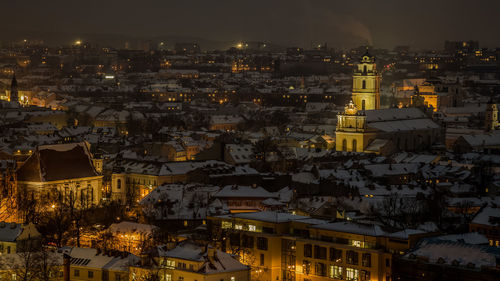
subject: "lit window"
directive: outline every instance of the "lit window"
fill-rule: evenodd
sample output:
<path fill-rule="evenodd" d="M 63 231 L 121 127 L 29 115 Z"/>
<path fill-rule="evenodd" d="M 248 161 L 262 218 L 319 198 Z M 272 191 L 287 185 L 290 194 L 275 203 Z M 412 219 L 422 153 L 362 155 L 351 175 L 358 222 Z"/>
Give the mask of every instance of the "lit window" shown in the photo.
<path fill-rule="evenodd" d="M 256 230 L 256 226 L 254 225 L 248 225 L 248 230 L 251 231 L 255 232 Z"/>
<path fill-rule="evenodd" d="M 240 230 L 244 229 L 243 228 L 243 226 L 238 224 L 236 224 L 235 227 L 235 229 Z"/>
<path fill-rule="evenodd" d="M 359 270 L 350 268 L 347 268 L 346 271 L 346 280 L 351 281 L 355 281 L 359 280 Z"/>
<path fill-rule="evenodd" d="M 342 268 L 341 266 L 337 266 L 331 265 L 330 268 L 330 272 L 329 277 L 332 278 L 338 279 L 342 279 Z"/>
<path fill-rule="evenodd" d="M 175 261 L 173 260 L 167 260 L 166 263 L 166 267 L 169 268 L 175 268 Z"/>
<path fill-rule="evenodd" d="M 225 229 L 232 228 L 232 224 L 231 222 L 223 221 L 222 224 L 222 228 Z"/>

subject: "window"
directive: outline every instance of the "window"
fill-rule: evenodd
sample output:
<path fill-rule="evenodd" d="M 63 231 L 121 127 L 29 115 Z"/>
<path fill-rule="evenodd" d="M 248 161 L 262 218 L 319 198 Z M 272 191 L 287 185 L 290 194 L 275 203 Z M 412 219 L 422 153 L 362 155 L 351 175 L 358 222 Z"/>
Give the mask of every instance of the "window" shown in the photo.
<path fill-rule="evenodd" d="M 230 239 L 230 245 L 233 246 L 240 246 L 240 234 L 238 233 L 231 233 L 229 237 Z"/>
<path fill-rule="evenodd" d="M 360 109 L 365 110 L 366 102 L 365 100 L 362 100 L 362 108 Z"/>
<path fill-rule="evenodd" d="M 76 269 L 74 271 L 74 276 L 79 276 L 80 274 L 79 275 L 79 271 L 80 270 Z"/>
<path fill-rule="evenodd" d="M 231 276 L 231 281 L 235 281 L 236 280 L 234 276 Z"/>
<path fill-rule="evenodd" d="M 363 253 L 362 256 L 362 265 L 365 267 L 371 267 L 371 254 L 369 253 Z"/>
<path fill-rule="evenodd" d="M 17 279 L 17 275 L 18 274 L 14 273 L 12 275 L 12 281 L 16 281 Z"/>
<path fill-rule="evenodd" d="M 386 267 L 390 267 L 390 259 L 386 259 Z"/>
<path fill-rule="evenodd" d="M 166 260 L 166 267 L 169 268 L 173 268 L 171 269 L 175 268 L 175 261 L 171 260 Z"/>
<path fill-rule="evenodd" d="M 314 258 L 317 259 L 325 259 L 326 261 L 327 251 L 325 247 L 315 246 L 314 247 Z"/>
<path fill-rule="evenodd" d="M 232 222 L 223 221 L 221 225 L 222 229 L 228 229 L 232 228 Z"/>
<path fill-rule="evenodd" d="M 91 279 L 93 278 L 94 274 L 94 272 L 89 270 L 88 273 L 88 278 Z"/>
<path fill-rule="evenodd" d="M 358 265 L 358 253 L 354 251 L 347 251 L 346 254 L 346 261 L 348 264 L 357 265 Z"/>
<path fill-rule="evenodd" d="M 335 261 L 333 262 L 341 263 L 342 261 L 342 250 L 333 248 L 330 248 L 330 261 Z"/>
<path fill-rule="evenodd" d="M 354 152 L 358 151 L 357 150 L 357 140 L 355 139 L 353 139 L 352 144 L 353 147 L 352 150 Z"/>
<path fill-rule="evenodd" d="M 342 142 L 342 151 L 347 151 L 347 139 L 344 139 Z"/>
<path fill-rule="evenodd" d="M 363 281 L 369 281 L 371 280 L 370 277 L 371 276 L 370 271 L 362 270 L 361 269 L 360 280 Z"/>
<path fill-rule="evenodd" d="M 305 244 L 304 247 L 304 256 L 307 257 L 312 257 L 312 245 L 308 244 Z"/>
<path fill-rule="evenodd" d="M 251 231 L 255 232 L 256 230 L 256 226 L 254 225 L 248 225 L 248 230 Z"/>
<path fill-rule="evenodd" d="M 366 89 L 366 80 L 362 80 L 362 89 Z"/>
<path fill-rule="evenodd" d="M 264 266 L 264 260 L 265 262 L 264 258 L 264 254 L 260 254 L 260 266 Z"/>
<path fill-rule="evenodd" d="M 325 264 L 321 263 L 315 263 L 315 274 L 319 276 L 326 276 L 326 268 Z"/>
<path fill-rule="evenodd" d="M 246 235 L 243 235 L 242 240 L 243 247 L 248 248 L 253 248 L 254 246 L 254 237 Z"/>
<path fill-rule="evenodd" d="M 274 233 L 274 229 L 269 227 L 263 227 L 262 230 L 263 233 L 267 233 L 272 234 Z"/>
<path fill-rule="evenodd" d="M 342 268 L 341 266 L 331 265 L 330 268 L 329 276 L 330 278 L 341 279 L 343 278 L 342 273 Z"/>
<path fill-rule="evenodd" d="M 367 71 L 367 67 L 365 64 L 363 67 L 363 72 L 366 73 Z"/>
<path fill-rule="evenodd" d="M 117 189 L 121 189 L 121 179 L 118 179 L 117 182 Z"/>
<path fill-rule="evenodd" d="M 115 273 L 115 281 L 121 281 L 121 275 L 119 273 Z"/>
<path fill-rule="evenodd" d="M 164 281 L 172 281 L 172 277 L 171 274 L 165 274 L 165 276 Z"/>
<path fill-rule="evenodd" d="M 306 275 L 310 274 L 310 268 L 311 262 L 307 260 L 304 260 L 303 263 L 303 273 L 307 274 Z"/>
<path fill-rule="evenodd" d="M 179 275 L 178 281 L 184 281 L 184 277 L 180 276 Z"/>
<path fill-rule="evenodd" d="M 264 237 L 258 237 L 257 240 L 257 248 L 260 250 L 267 250 L 268 248 L 268 239 Z"/>
<path fill-rule="evenodd" d="M 346 280 L 351 281 L 358 281 L 359 279 L 359 270 L 350 268 L 347 268 L 346 271 Z"/>

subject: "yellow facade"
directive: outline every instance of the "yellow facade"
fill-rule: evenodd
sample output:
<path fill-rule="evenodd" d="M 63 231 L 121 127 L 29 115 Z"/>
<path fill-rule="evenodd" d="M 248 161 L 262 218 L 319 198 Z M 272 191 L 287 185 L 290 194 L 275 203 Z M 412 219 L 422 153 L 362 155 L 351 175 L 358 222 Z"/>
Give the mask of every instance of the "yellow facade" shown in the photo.
<path fill-rule="evenodd" d="M 129 281 L 149 280 L 170 281 L 250 281 L 248 269 L 244 270 L 238 270 L 234 271 L 228 270 L 220 270 L 219 272 L 207 273 L 202 273 L 202 267 L 205 266 L 206 261 L 196 261 L 178 258 L 166 257 L 156 257 L 154 266 L 150 264 L 146 265 L 139 265 L 130 267 Z"/>
<path fill-rule="evenodd" d="M 380 76 L 377 71 L 374 57 L 369 55 L 370 54 L 365 54 L 362 59 L 361 63 L 358 64 L 354 72 L 353 79 L 353 91 L 352 95 L 353 101 L 357 108 L 361 110 L 371 110 L 380 108 Z"/>
<path fill-rule="evenodd" d="M 391 280 L 392 254 L 398 254 L 410 248 L 413 238 L 399 239 L 376 235 L 362 234 L 346 231 L 336 231 L 328 228 L 331 224 L 318 224 L 319 220 L 301 217 L 296 220 L 282 221 L 276 223 L 252 219 L 230 218 L 221 216 L 209 218 L 212 228 L 212 235 L 225 237 L 222 246 L 226 252 L 238 255 L 241 262 L 250 266 L 252 270 L 251 275 L 253 280 L 309 281 L 332 280 Z"/>
<path fill-rule="evenodd" d="M 337 115 L 336 140 L 336 151 L 362 152 L 375 137 L 374 133 L 367 132 L 366 115 L 364 115 L 362 111 L 358 111 L 357 106 L 351 102 L 345 108 L 344 113 Z"/>

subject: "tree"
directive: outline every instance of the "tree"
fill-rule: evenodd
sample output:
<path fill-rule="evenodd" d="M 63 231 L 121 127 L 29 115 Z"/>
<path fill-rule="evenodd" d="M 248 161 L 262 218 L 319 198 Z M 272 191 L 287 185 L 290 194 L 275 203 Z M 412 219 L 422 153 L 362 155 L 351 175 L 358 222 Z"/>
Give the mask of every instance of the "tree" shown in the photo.
<path fill-rule="evenodd" d="M 54 280 L 58 273 L 61 262 L 61 258 L 59 254 L 46 248 L 42 248 L 37 250 L 33 249 L 29 249 L 23 252 L 2 256 L 0 256 L 0 267 L 9 268 L 15 276 L 17 281 L 45 281 Z"/>
<path fill-rule="evenodd" d="M 262 163 L 266 163 L 267 161 L 267 156 L 269 153 L 277 150 L 277 146 L 276 145 L 270 137 L 266 137 L 266 138 L 260 140 L 255 143 L 253 148 L 253 152 L 256 158 L 262 161 Z"/>

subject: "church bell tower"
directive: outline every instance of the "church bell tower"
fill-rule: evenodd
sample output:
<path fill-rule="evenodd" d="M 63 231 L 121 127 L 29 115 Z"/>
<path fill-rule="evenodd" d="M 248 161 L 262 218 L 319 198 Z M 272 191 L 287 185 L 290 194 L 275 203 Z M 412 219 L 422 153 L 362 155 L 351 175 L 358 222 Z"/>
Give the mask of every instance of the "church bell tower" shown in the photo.
<path fill-rule="evenodd" d="M 361 61 L 355 68 L 353 76 L 353 87 L 352 98 L 356 107 L 361 110 L 372 110 L 380 108 L 380 76 L 377 71 L 374 57 L 367 52 L 362 57 Z"/>

